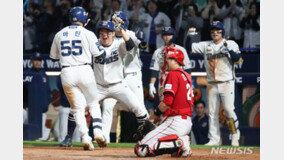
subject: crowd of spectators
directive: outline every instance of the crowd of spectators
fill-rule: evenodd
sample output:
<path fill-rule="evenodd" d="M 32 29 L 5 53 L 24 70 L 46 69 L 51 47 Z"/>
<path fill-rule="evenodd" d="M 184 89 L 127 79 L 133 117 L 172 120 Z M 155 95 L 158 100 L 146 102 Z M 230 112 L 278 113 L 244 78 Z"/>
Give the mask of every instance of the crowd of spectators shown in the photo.
<path fill-rule="evenodd" d="M 155 49 L 160 47 L 162 43 L 161 34 L 161 28 L 167 26 L 172 26 L 176 31 L 176 35 L 175 40 L 178 45 L 186 46 L 187 40 L 186 34 L 189 27 L 195 27 L 199 33 L 192 41 L 197 42 L 201 40 L 210 40 L 210 35 L 208 29 L 211 21 L 218 20 L 223 22 L 226 31 L 225 38 L 235 40 L 241 48 L 258 48 L 260 45 L 260 4 L 259 0 L 24 0 L 24 14 L 23 18 L 24 48 L 24 53 L 32 53 L 36 51 L 44 54 L 48 54 L 50 49 L 51 43 L 55 34 L 61 29 L 70 24 L 68 16 L 70 8 L 77 6 L 81 6 L 85 8 L 91 20 L 86 28 L 97 34 L 97 28 L 99 20 L 105 20 L 110 19 L 112 12 L 121 10 L 125 12 L 129 20 L 129 29 L 135 31 L 142 30 L 147 34 L 149 46 L 145 52 L 152 54 Z"/>

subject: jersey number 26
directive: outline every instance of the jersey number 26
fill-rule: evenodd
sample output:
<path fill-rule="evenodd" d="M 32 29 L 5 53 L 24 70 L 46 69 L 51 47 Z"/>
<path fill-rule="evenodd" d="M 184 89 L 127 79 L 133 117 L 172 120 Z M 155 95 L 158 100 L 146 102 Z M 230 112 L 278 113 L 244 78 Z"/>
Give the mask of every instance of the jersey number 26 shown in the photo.
<path fill-rule="evenodd" d="M 192 92 L 192 88 L 191 90 L 190 85 L 188 82 L 186 85 L 186 89 L 188 90 L 187 95 L 187 100 L 190 100 L 188 101 L 192 100 L 191 96 L 192 97 L 191 95 L 193 95 Z"/>
<path fill-rule="evenodd" d="M 67 56 L 71 55 L 71 53 L 76 56 L 77 55 L 81 55 L 82 53 L 82 51 L 81 40 L 72 40 L 71 43 L 71 47 L 70 45 L 70 41 L 68 40 L 64 40 L 66 41 L 61 41 L 61 49 L 62 53 L 61 51 L 62 56 Z"/>

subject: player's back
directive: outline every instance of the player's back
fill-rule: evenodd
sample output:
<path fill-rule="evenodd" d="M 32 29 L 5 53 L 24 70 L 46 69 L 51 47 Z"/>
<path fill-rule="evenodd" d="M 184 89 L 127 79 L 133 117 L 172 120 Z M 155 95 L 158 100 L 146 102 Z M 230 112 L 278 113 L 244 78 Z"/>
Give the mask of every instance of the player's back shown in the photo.
<path fill-rule="evenodd" d="M 99 54 L 97 49 L 91 49 L 95 47 L 96 47 L 95 42 L 97 42 L 97 37 L 90 31 L 77 24 L 73 24 L 64 28 L 55 35 L 55 38 L 52 45 L 50 57 L 54 59 L 60 59 L 60 62 L 62 66 L 74 66 L 86 64 L 86 63 L 91 64 L 92 56 L 93 52 L 97 52 L 97 54 Z M 94 45 L 93 47 L 91 46 Z"/>

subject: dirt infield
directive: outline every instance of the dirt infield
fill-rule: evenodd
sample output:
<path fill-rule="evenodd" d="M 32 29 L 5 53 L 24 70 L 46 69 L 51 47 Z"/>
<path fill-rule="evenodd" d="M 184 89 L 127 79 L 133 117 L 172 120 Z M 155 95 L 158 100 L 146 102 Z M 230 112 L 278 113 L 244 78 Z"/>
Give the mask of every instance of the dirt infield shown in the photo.
<path fill-rule="evenodd" d="M 176 159 L 169 156 L 171 155 L 156 156 L 158 157 L 137 158 L 134 153 L 133 148 L 95 148 L 95 151 L 85 151 L 80 147 L 63 148 L 61 147 L 23 147 L 23 159 L 26 160 L 84 160 L 99 160 L 118 159 L 122 160 L 129 159 L 142 159 L 146 160 L 163 159 Z M 251 150 L 250 154 L 246 154 L 238 152 L 234 152 L 234 154 L 226 154 L 226 151 L 220 152 L 224 154 L 217 154 L 215 152 L 211 154 L 211 149 L 193 149 L 193 154 L 191 157 L 183 158 L 178 159 L 203 160 L 226 160 L 224 159 L 232 160 L 236 160 L 240 159 L 245 160 L 260 160 L 260 150 Z"/>

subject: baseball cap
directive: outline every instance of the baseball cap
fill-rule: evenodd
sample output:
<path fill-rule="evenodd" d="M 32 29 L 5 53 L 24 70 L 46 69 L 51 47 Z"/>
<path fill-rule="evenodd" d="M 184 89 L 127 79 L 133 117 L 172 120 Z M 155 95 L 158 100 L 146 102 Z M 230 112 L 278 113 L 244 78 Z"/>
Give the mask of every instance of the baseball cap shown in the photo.
<path fill-rule="evenodd" d="M 31 60 L 42 60 L 41 54 L 37 52 L 36 52 L 34 53 L 33 53 L 32 57 L 31 55 Z"/>

